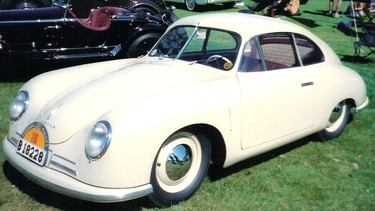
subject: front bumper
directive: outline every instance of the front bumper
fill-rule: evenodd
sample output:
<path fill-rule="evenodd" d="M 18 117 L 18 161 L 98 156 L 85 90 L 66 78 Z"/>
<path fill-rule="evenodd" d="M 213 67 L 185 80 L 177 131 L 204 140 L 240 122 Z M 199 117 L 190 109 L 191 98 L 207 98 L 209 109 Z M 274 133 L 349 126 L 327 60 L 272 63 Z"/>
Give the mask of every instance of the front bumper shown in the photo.
<path fill-rule="evenodd" d="M 45 167 L 41 167 L 31 162 L 16 153 L 16 147 L 6 138 L 3 139 L 3 151 L 8 161 L 23 174 L 39 185 L 51 190 L 71 197 L 94 202 L 114 202 L 125 201 L 141 197 L 152 193 L 153 189 L 151 185 L 147 184 L 131 188 L 109 188 L 92 186 L 81 182 L 60 172 L 50 168 Z"/>

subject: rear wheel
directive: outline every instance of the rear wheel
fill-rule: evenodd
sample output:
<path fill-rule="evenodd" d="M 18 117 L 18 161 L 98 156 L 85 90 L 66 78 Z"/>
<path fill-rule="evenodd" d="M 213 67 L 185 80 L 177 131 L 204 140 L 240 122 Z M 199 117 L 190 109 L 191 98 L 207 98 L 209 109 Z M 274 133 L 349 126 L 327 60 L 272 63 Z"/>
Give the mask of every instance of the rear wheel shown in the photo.
<path fill-rule="evenodd" d="M 138 7 L 133 7 L 134 9 L 138 11 L 142 11 L 148 13 L 152 15 L 155 15 L 161 13 L 162 10 L 160 9 L 150 7 L 144 6 L 136 6 Z"/>
<path fill-rule="evenodd" d="M 163 207 L 175 204 L 192 196 L 193 194 L 199 187 L 207 173 L 211 152 L 211 146 L 207 138 L 203 136 L 197 136 L 189 132 L 177 132 L 165 141 L 161 147 L 155 159 L 152 170 L 151 178 L 151 182 L 154 192 L 149 195 L 150 199 L 158 205 Z"/>
<path fill-rule="evenodd" d="M 45 0 L 4 0 L 2 4 L 1 5 L 1 9 L 32 9 L 42 7 L 46 7 L 51 6 L 51 1 Z"/>
<path fill-rule="evenodd" d="M 348 101 L 344 100 L 337 104 L 335 108 L 333 110 L 330 116 L 327 124 L 325 129 L 321 130 L 318 134 L 321 140 L 325 141 L 334 138 L 339 137 L 343 132 L 346 126 L 349 119 L 350 113 L 350 105 L 346 102 Z"/>
<path fill-rule="evenodd" d="M 147 54 L 148 52 L 154 45 L 159 39 L 161 36 L 161 34 L 155 33 L 148 33 L 138 37 L 138 38 L 134 40 L 127 50 L 126 58 L 135 58 L 143 56 Z"/>

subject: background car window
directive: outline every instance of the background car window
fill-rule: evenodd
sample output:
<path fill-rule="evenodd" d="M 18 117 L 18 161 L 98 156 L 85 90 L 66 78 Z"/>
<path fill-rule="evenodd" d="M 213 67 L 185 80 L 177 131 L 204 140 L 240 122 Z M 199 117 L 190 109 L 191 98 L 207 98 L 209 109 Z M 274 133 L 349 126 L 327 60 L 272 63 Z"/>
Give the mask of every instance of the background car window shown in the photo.
<path fill-rule="evenodd" d="M 301 58 L 302 63 L 304 66 L 319 63 L 324 61 L 324 57 L 322 52 L 318 46 L 314 43 L 305 37 L 301 35 L 295 35 L 295 38 L 297 46 L 298 51 Z"/>
<path fill-rule="evenodd" d="M 286 34 L 271 34 L 273 35 L 260 36 L 259 39 L 260 44 L 266 64 L 267 70 L 272 70 L 285 68 L 298 66 L 299 64 L 293 46 L 292 38 Z"/>

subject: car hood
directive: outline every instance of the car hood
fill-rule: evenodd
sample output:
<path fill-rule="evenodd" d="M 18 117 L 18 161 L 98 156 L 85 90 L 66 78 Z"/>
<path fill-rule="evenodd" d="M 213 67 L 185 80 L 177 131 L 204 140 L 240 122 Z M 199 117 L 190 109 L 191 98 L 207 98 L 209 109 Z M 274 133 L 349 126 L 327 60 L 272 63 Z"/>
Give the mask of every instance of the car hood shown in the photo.
<path fill-rule="evenodd" d="M 47 103 L 38 113 L 36 120 L 47 125 L 51 144 L 63 142 L 67 140 L 82 128 L 88 125 L 93 125 L 103 115 L 120 105 L 129 104 L 135 101 L 147 103 L 147 99 L 184 87 L 223 76 L 223 72 L 206 66 L 179 61 L 155 61 L 151 62 L 138 62 L 125 65 L 122 67 L 113 69 L 109 66 L 99 74 L 93 70 L 91 75 L 85 75 L 90 80 L 78 80 L 76 84 L 71 85 L 52 98 Z M 70 73 L 74 70 L 79 78 L 80 71 L 78 66 L 78 70 L 72 67 Z M 96 66 L 89 66 L 94 69 Z M 73 79 L 75 76 L 70 75 Z M 48 80 L 47 76 L 44 80 Z"/>

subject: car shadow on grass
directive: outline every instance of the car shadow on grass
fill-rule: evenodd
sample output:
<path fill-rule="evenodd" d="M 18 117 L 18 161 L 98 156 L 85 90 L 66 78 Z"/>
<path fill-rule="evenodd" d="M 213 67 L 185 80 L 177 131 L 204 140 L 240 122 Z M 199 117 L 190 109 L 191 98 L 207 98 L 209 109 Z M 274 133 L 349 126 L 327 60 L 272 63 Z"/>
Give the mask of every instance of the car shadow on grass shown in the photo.
<path fill-rule="evenodd" d="M 374 63 L 375 59 L 375 58 L 373 58 L 362 56 L 358 56 L 352 55 L 354 56 L 348 55 L 340 55 L 341 57 L 341 61 L 355 63 L 365 64 L 370 63 Z"/>
<path fill-rule="evenodd" d="M 224 167 L 211 165 L 208 174 L 210 180 L 214 182 L 238 172 L 242 170 L 250 168 L 266 162 L 301 147 L 306 145 L 311 142 L 322 142 L 317 133 L 311 135 L 285 145 L 270 151 L 251 158 L 247 159 L 227 168 L 222 168 Z M 347 126 L 352 122 L 354 117 L 351 112 L 347 124 Z"/>
<path fill-rule="evenodd" d="M 211 166 L 209 170 L 208 175 L 211 181 L 217 181 L 240 171 L 244 169 L 247 169 L 269 161 L 286 153 L 294 150 L 307 144 L 311 142 L 316 142 L 319 140 L 316 134 L 309 136 L 276 149 L 270 151 L 260 155 L 247 159 L 227 168 L 216 166 Z"/>
<path fill-rule="evenodd" d="M 290 17 L 290 18 L 297 22 L 306 26 L 306 27 L 313 28 L 320 27 L 321 25 L 316 23 L 316 21 L 315 20 L 303 18 L 295 16 L 294 16 Z"/>
<path fill-rule="evenodd" d="M 5 176 L 10 183 L 16 187 L 23 193 L 29 196 L 34 200 L 41 204 L 61 210 L 142 210 L 142 208 L 154 208 L 154 204 L 146 197 L 141 198 L 123 202 L 111 203 L 97 203 L 85 201 L 73 198 L 51 191 L 40 186 L 30 180 L 23 175 L 17 170 L 6 160 L 3 164 L 3 172 Z"/>

